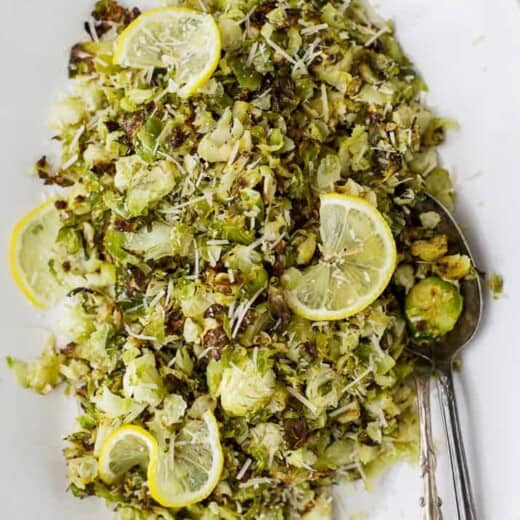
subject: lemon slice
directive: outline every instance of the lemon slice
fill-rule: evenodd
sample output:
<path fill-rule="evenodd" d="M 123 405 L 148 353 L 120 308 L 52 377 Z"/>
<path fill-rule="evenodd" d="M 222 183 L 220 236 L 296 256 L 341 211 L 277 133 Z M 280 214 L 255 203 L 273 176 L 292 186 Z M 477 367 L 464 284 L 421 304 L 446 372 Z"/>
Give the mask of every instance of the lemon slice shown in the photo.
<path fill-rule="evenodd" d="M 363 199 L 339 194 L 326 194 L 321 196 L 320 221 L 321 248 L 323 260 L 302 272 L 295 269 L 288 270 L 284 276 L 284 282 L 288 304 L 296 314 L 314 321 L 343 319 L 363 310 L 379 297 L 389 283 L 396 266 L 396 247 L 391 230 L 379 211 Z"/>
<path fill-rule="evenodd" d="M 102 480 L 108 484 L 112 484 L 118 480 L 129 470 L 134 467 L 139 466 L 148 471 L 151 460 L 156 460 L 158 448 L 155 438 L 148 432 L 139 426 L 131 425 L 125 425 L 111 433 L 104 441 L 101 448 L 99 460 L 99 473 Z"/>
<path fill-rule="evenodd" d="M 99 460 L 99 473 L 102 480 L 109 484 L 116 482 L 131 468 L 139 466 L 146 470 L 151 497 L 162 506 L 177 508 L 185 507 L 205 499 L 217 485 L 223 469 L 223 456 L 217 422 L 212 412 L 206 411 L 201 420 L 189 420 L 173 438 L 166 453 L 160 449 L 155 438 L 143 428 L 132 425 L 126 425 L 116 430 L 105 439 L 101 448 Z"/>
<path fill-rule="evenodd" d="M 218 426 L 213 413 L 208 411 L 203 415 L 202 420 L 194 420 L 187 422 L 171 444 L 168 452 L 159 455 L 156 467 L 150 466 L 149 477 L 149 486 L 152 497 L 163 506 L 176 508 L 185 507 L 205 499 L 215 488 L 220 478 L 223 467 L 223 457 Z"/>
<path fill-rule="evenodd" d="M 137 68 L 160 67 L 174 69 L 174 83 L 177 91 L 183 97 L 189 96 L 209 79 L 217 67 L 220 58 L 221 40 L 219 29 L 213 17 L 209 14 L 182 7 L 163 7 L 146 11 L 129 25 L 117 39 L 113 61 L 119 65 Z"/>
<path fill-rule="evenodd" d="M 11 235 L 9 255 L 11 272 L 15 281 L 23 293 L 33 305 L 42 308 L 50 308 L 66 295 L 67 288 L 59 284 L 50 269 L 49 262 L 52 258 L 52 247 L 55 243 L 58 232 L 61 226 L 58 212 L 54 206 L 54 200 L 48 200 L 24 216 L 16 225 Z"/>

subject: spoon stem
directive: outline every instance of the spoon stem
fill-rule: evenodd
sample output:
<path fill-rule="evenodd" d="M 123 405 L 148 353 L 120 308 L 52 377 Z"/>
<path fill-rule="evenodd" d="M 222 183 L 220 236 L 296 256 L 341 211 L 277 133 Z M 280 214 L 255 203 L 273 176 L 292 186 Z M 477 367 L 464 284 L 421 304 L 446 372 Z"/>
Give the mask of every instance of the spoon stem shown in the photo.
<path fill-rule="evenodd" d="M 437 377 L 442 416 L 447 437 L 455 492 L 458 515 L 458 520 L 476 520 L 476 516 L 474 502 L 472 493 L 469 473 L 462 435 L 454 388 L 454 383 L 451 362 L 447 367 L 443 368 L 439 367 Z"/>
<path fill-rule="evenodd" d="M 420 464 L 421 476 L 423 480 L 423 497 L 421 498 L 422 516 L 422 520 L 442 520 L 441 501 L 438 495 L 436 480 L 436 457 L 433 443 L 431 419 L 431 373 L 420 374 L 416 379 L 420 430 Z"/>

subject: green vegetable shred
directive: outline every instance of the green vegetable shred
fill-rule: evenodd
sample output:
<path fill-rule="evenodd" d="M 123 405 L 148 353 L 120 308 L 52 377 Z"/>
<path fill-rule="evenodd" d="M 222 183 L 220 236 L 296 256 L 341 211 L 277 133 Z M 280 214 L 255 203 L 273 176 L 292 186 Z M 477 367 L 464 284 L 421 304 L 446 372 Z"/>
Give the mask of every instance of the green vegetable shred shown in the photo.
<path fill-rule="evenodd" d="M 417 457 L 418 432 L 413 381 L 414 359 L 406 347 L 414 336 L 436 337 L 453 328 L 463 304 L 456 285 L 473 270 L 468 258 L 448 252 L 447 238 L 435 230 L 440 218 L 432 211 L 414 220 L 413 209 L 429 190 L 451 208 L 454 198 L 449 172 L 440 167 L 436 150 L 451 124 L 433 114 L 420 97 L 427 87 L 397 43 L 393 27 L 362 1 L 192 0 L 186 6 L 213 14 L 222 34 L 223 49 L 219 66 L 207 83 L 187 100 L 169 89 L 171 70 L 121 68 L 112 63 L 114 40 L 139 13 L 107 0 L 98 1 L 88 25 L 94 39 L 76 44 L 69 55 L 70 90 L 52 110 L 52 126 L 63 150 L 58 165 L 41 158 L 35 169 L 45 184 L 64 187 L 56 206 L 63 224 L 54 248 L 53 273 L 71 287 L 52 337 L 39 358 L 33 361 L 7 360 L 20 384 L 43 394 L 62 384 L 82 405 L 77 427 L 66 438 L 65 455 L 71 492 L 78 497 L 97 496 L 105 499 L 121 520 L 209 519 L 331 519 L 331 486 L 347 480 L 369 479 L 394 460 Z M 312 322 L 293 314 L 287 306 L 280 280 L 286 269 L 314 264 L 320 256 L 319 197 L 323 191 L 359 196 L 377 206 L 390 225 L 397 244 L 399 266 L 388 289 L 368 308 L 344 321 Z M 101 443 L 114 428 L 131 423 L 144 427 L 158 439 L 174 442 L 176 430 L 190 417 L 197 417 L 212 408 L 218 421 L 225 460 L 221 481 L 208 498 L 178 511 L 162 507 L 151 499 L 142 467 L 132 468 L 121 481 L 109 486 L 98 477 L 97 460 Z"/>

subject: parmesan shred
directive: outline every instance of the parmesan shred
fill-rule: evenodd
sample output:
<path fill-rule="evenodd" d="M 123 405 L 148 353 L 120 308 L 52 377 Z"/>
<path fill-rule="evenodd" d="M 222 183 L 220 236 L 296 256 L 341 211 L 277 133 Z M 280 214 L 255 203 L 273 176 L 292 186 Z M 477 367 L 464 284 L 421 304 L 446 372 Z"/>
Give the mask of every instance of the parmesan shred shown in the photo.
<path fill-rule="evenodd" d="M 177 168 L 185 175 L 187 174 L 186 170 L 185 169 L 180 162 L 171 155 L 160 150 L 156 152 L 158 153 L 157 154 L 167 159 L 177 166 Z"/>
<path fill-rule="evenodd" d="M 75 154 L 68 160 L 64 163 L 62 164 L 61 168 L 62 170 L 66 170 L 76 163 L 77 162 L 79 158 L 79 154 Z"/>
<path fill-rule="evenodd" d="M 265 289 L 265 286 L 263 286 L 253 295 L 254 296 L 242 304 L 238 306 L 236 317 L 236 321 L 233 328 L 232 334 L 232 338 L 235 338 L 237 334 L 241 324 L 247 313 L 256 300 Z"/>
<path fill-rule="evenodd" d="M 198 203 L 204 200 L 207 200 L 207 197 L 208 196 L 204 195 L 193 199 L 169 208 L 164 208 L 160 210 L 161 212 L 166 214 L 169 213 L 174 213 L 181 209 Z"/>
<path fill-rule="evenodd" d="M 245 475 L 247 471 L 253 462 L 251 458 L 248 458 L 242 466 L 236 476 L 237 481 L 238 480 L 242 480 L 242 479 Z"/>
<path fill-rule="evenodd" d="M 251 16 L 256 10 L 258 6 L 256 5 L 254 5 L 243 18 L 238 21 L 238 24 L 244 24 L 242 23 L 247 22 L 250 20 Z"/>
<path fill-rule="evenodd" d="M 314 405 L 306 398 L 294 389 L 291 387 L 287 387 L 287 391 L 302 404 L 308 408 L 314 415 L 318 415 L 318 411 L 315 405 Z"/>
<path fill-rule="evenodd" d="M 90 34 L 92 38 L 95 42 L 99 42 L 99 36 L 98 36 L 95 24 L 96 24 L 95 20 L 91 17 L 90 16 L 87 22 Z"/>
<path fill-rule="evenodd" d="M 370 39 L 365 42 L 364 47 L 368 47 L 374 43 L 381 36 L 386 33 L 390 32 L 390 28 L 389 27 L 385 25 L 385 26 L 375 33 Z"/>
<path fill-rule="evenodd" d="M 260 477 L 256 478 L 250 479 L 245 482 L 239 484 L 239 487 L 242 488 L 253 487 L 257 487 L 264 484 L 272 484 L 276 482 L 276 480 L 271 478 L 265 477 Z"/>
<path fill-rule="evenodd" d="M 157 337 L 154 336 L 144 335 L 133 332 L 129 325 L 125 324 L 124 328 L 128 335 L 136 339 L 144 341 L 150 341 L 154 342 L 157 341 Z"/>
<path fill-rule="evenodd" d="M 348 411 L 353 410 L 351 409 L 355 408 L 355 403 L 351 403 L 349 404 L 344 406 L 337 409 L 333 411 L 328 414 L 330 418 L 333 418 L 343 414 Z"/>
<path fill-rule="evenodd" d="M 85 125 L 82 125 L 75 134 L 70 144 L 70 149 L 74 149 L 78 144 L 80 140 L 81 137 L 85 131 Z"/>
<path fill-rule="evenodd" d="M 312 35 L 328 28 L 328 24 L 326 23 L 322 23 L 324 24 L 320 24 L 306 27 L 300 31 L 301 35 L 307 36 Z"/>
<path fill-rule="evenodd" d="M 198 355 L 197 357 L 199 360 L 205 358 L 208 354 L 210 352 L 213 350 L 213 347 L 208 347 L 199 354 Z"/>
<path fill-rule="evenodd" d="M 345 393 L 358 384 L 367 376 L 374 370 L 371 366 L 369 368 L 365 370 L 362 374 L 355 379 L 345 387 L 343 388 L 342 393 Z"/>
<path fill-rule="evenodd" d="M 164 290 L 160 290 L 150 302 L 148 306 L 152 308 L 154 308 L 159 302 L 164 295 Z"/>
<path fill-rule="evenodd" d="M 254 42 L 250 50 L 247 61 L 246 62 L 247 66 L 251 66 L 256 55 L 259 43 L 260 42 Z"/>
<path fill-rule="evenodd" d="M 294 65 L 297 65 L 297 61 L 292 57 L 283 49 L 269 38 L 264 36 L 266 43 L 288 61 Z"/>
<path fill-rule="evenodd" d="M 227 165 L 229 167 L 233 164 L 237 156 L 239 149 L 240 144 L 239 141 L 236 141 L 233 146 Z"/>

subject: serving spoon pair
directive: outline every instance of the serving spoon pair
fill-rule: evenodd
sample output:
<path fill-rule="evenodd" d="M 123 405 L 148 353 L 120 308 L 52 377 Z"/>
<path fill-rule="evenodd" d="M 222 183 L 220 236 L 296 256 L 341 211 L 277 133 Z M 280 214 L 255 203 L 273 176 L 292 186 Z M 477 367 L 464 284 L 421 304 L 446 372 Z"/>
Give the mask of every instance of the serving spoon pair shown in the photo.
<path fill-rule="evenodd" d="M 420 466 L 424 484 L 424 495 L 421 501 L 424 520 L 442 520 L 441 500 L 438 495 L 436 483 L 436 461 L 432 436 L 430 399 L 431 377 L 436 378 L 443 421 L 447 437 L 458 516 L 458 520 L 476 520 L 476 513 L 456 400 L 453 373 L 454 363 L 461 350 L 475 335 L 481 320 L 483 305 L 482 287 L 478 275 L 472 279 L 462 281 L 460 289 L 464 299 L 464 308 L 455 328 L 439 340 L 429 345 L 411 345 L 419 361 L 419 373 L 417 377 L 417 385 L 420 431 Z M 437 229 L 448 237 L 448 241 L 454 252 L 467 255 L 474 262 L 468 245 L 458 225 L 448 210 L 436 199 L 427 195 L 424 201 L 415 206 L 417 212 L 435 211 L 442 218 Z"/>

